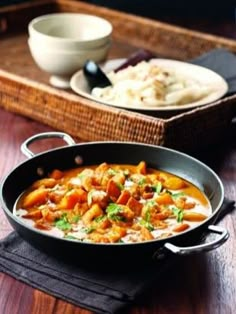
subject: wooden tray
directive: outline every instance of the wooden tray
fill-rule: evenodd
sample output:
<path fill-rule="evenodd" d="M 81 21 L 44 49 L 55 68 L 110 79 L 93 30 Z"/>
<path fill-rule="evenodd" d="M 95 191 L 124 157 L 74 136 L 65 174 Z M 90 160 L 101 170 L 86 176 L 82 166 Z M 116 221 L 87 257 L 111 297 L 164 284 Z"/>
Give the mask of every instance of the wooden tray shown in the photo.
<path fill-rule="evenodd" d="M 49 75 L 41 71 L 35 64 L 30 54 L 27 44 L 27 25 L 31 19 L 42 14 L 54 12 L 77 12 L 95 14 L 104 17 L 112 22 L 114 28 L 113 43 L 109 58 L 126 57 L 139 48 L 146 48 L 160 56 L 174 59 L 185 60 L 195 57 L 216 47 L 224 47 L 236 53 L 236 41 L 193 31 L 152 20 L 131 15 L 77 1 L 63 0 L 51 1 L 35 1 L 6 7 L 0 10 L 0 61 L 0 105 L 7 110 L 26 116 L 68 133 L 85 141 L 110 140 L 135 141 L 166 146 L 182 150 L 189 151 L 197 149 L 201 146 L 211 145 L 224 139 L 233 117 L 233 108 L 236 101 L 236 96 L 232 96 L 205 106 L 166 118 L 159 118 L 103 105 L 83 98 L 70 91 L 63 91 L 50 86 L 48 82 Z"/>

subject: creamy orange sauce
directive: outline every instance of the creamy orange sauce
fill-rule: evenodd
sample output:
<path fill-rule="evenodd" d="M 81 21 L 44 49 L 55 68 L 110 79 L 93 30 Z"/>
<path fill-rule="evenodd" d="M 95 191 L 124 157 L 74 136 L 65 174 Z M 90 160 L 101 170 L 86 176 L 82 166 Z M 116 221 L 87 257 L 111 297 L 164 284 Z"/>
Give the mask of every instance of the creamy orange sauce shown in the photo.
<path fill-rule="evenodd" d="M 44 232 L 75 241 L 102 243 L 130 243 L 148 241 L 156 239 L 167 238 L 193 228 L 209 217 L 212 212 L 210 204 L 205 194 L 193 184 L 172 174 L 163 171 L 148 168 L 145 162 L 141 161 L 138 165 L 124 165 L 101 163 L 103 164 L 86 167 L 80 167 L 64 171 L 55 170 L 46 177 L 37 181 L 26 191 L 21 196 L 14 207 L 14 214 L 28 224 Z"/>

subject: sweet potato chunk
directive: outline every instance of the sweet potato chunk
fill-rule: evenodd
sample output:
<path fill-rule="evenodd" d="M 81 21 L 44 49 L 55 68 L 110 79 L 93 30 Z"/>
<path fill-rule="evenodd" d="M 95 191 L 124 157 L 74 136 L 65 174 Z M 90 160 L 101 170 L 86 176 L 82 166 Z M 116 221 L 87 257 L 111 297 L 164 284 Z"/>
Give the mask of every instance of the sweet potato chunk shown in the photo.
<path fill-rule="evenodd" d="M 147 228 L 143 227 L 142 226 L 140 233 L 141 233 L 141 237 L 143 241 L 146 241 L 154 239 L 153 235 L 151 233 Z"/>
<path fill-rule="evenodd" d="M 93 221 L 96 218 L 103 215 L 103 212 L 101 208 L 98 204 L 95 204 L 83 215 L 82 220 L 85 225 L 90 225 Z"/>
<path fill-rule="evenodd" d="M 107 185 L 106 191 L 109 196 L 114 198 L 116 199 L 120 196 L 121 192 L 121 191 L 117 184 L 111 179 L 111 181 L 110 179 Z"/>
<path fill-rule="evenodd" d="M 128 203 L 127 201 L 127 206 L 134 212 L 136 216 L 139 216 L 142 210 L 143 206 L 143 205 L 134 198 L 132 197 L 130 197 Z"/>
<path fill-rule="evenodd" d="M 174 232 L 183 232 L 183 231 L 188 229 L 190 227 L 189 224 L 183 223 L 181 223 L 179 224 L 172 229 Z"/>
<path fill-rule="evenodd" d="M 130 192 L 127 190 L 123 190 L 120 195 L 116 202 L 117 204 L 126 205 L 130 197 Z"/>
<path fill-rule="evenodd" d="M 53 188 L 56 184 L 56 180 L 52 178 L 46 178 L 38 180 L 31 186 L 36 189 L 42 187 L 49 188 Z"/>
<path fill-rule="evenodd" d="M 42 216 L 44 221 L 46 221 L 50 223 L 55 221 L 55 220 L 61 216 L 60 212 L 54 212 L 48 209 L 44 209 L 40 212 L 42 212 Z"/>
<path fill-rule="evenodd" d="M 108 233 L 107 236 L 110 242 L 113 243 L 119 241 L 122 237 L 126 235 L 126 228 L 121 227 L 116 225 L 114 225 Z"/>
<path fill-rule="evenodd" d="M 176 177 L 169 177 L 171 178 L 167 178 L 163 184 L 164 187 L 171 190 L 175 190 L 182 189 L 186 187 L 186 183 L 180 178 Z"/>
<path fill-rule="evenodd" d="M 184 212 L 183 217 L 184 220 L 196 222 L 205 220 L 208 217 L 206 216 L 205 215 L 200 213 L 187 211 L 188 212 Z"/>
<path fill-rule="evenodd" d="M 137 168 L 137 173 L 139 173 L 145 175 L 147 172 L 146 162 L 142 161 L 137 165 L 136 170 Z"/>
<path fill-rule="evenodd" d="M 27 213 L 22 216 L 23 218 L 34 219 L 34 220 L 41 219 L 42 217 L 42 215 L 41 210 L 38 209 Z"/>
<path fill-rule="evenodd" d="M 45 203 L 48 195 L 48 189 L 43 188 L 39 188 L 29 193 L 24 199 L 23 203 L 23 207 L 26 208 L 32 207 L 37 205 L 37 206 Z"/>
<path fill-rule="evenodd" d="M 173 204 L 173 200 L 170 194 L 169 193 L 165 193 L 160 195 L 156 198 L 156 202 L 160 205 L 168 205 Z"/>
<path fill-rule="evenodd" d="M 59 208 L 69 209 L 73 209 L 77 202 L 78 203 L 82 203 L 87 201 L 87 192 L 82 189 L 78 188 L 79 189 L 74 189 L 68 192 L 62 199 L 59 205 Z"/>

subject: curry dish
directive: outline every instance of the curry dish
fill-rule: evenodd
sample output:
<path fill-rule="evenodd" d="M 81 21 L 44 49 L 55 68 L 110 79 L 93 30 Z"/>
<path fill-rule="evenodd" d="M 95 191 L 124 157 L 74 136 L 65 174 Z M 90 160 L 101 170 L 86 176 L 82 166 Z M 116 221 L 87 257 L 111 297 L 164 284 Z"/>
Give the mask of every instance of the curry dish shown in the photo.
<path fill-rule="evenodd" d="M 145 162 L 141 161 L 138 165 L 125 165 L 104 163 L 95 166 L 81 167 L 64 171 L 56 169 L 50 173 L 47 177 L 34 182 L 30 188 L 22 194 L 15 206 L 14 213 L 20 219 L 36 228 L 53 235 L 71 240 L 95 243 L 133 243 L 165 238 L 178 234 L 196 226 L 206 219 L 211 215 L 211 206 L 206 196 L 195 186 L 189 182 L 172 174 L 159 170 L 148 168 Z"/>

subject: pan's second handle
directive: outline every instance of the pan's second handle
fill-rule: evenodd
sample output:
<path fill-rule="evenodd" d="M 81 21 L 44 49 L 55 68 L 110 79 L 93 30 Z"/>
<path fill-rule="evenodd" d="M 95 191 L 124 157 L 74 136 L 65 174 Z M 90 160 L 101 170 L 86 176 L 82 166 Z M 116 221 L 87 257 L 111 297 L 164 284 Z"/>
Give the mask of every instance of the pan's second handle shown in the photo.
<path fill-rule="evenodd" d="M 166 243 L 164 246 L 165 248 L 175 254 L 180 255 L 184 255 L 209 251 L 214 249 L 220 246 L 229 238 L 229 234 L 227 230 L 221 227 L 213 225 L 209 225 L 211 226 L 208 226 L 208 231 L 219 234 L 221 235 L 211 242 L 198 245 L 194 246 L 185 247 L 181 247 L 174 245 L 170 243 Z"/>
<path fill-rule="evenodd" d="M 33 157 L 36 155 L 29 149 L 29 145 L 39 140 L 53 138 L 60 138 L 64 140 L 68 145 L 74 145 L 75 143 L 75 142 L 72 137 L 65 133 L 61 132 L 43 132 L 45 133 L 40 133 L 33 136 L 29 138 L 25 141 L 22 143 L 21 148 L 22 153 L 29 158 Z"/>

